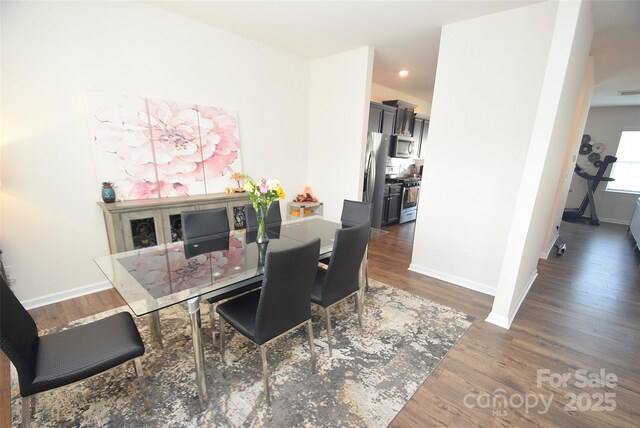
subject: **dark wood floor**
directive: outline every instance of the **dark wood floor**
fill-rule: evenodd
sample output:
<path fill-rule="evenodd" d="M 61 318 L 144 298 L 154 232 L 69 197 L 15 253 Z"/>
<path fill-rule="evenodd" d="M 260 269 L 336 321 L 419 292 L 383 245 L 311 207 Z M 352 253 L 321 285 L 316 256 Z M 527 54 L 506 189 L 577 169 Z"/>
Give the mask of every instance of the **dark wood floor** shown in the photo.
<path fill-rule="evenodd" d="M 539 263 L 539 275 L 510 329 L 505 330 L 483 321 L 491 310 L 491 297 L 408 271 L 413 241 L 413 223 L 387 228 L 390 233 L 373 241 L 370 246 L 370 277 L 473 315 L 477 318 L 471 327 L 419 389 L 390 425 L 396 427 L 453 426 L 510 426 L 615 427 L 640 426 L 640 254 L 632 250 L 632 240 L 626 233 L 626 226 L 603 224 L 599 227 L 563 223 L 559 241 L 569 244 L 564 257 L 552 257 Z M 47 328 L 124 304 L 115 291 L 106 291 L 30 311 L 41 329 Z M 604 372 L 618 377 L 605 388 L 595 387 L 580 388 L 575 376 L 585 373 L 579 370 L 586 370 L 590 376 Z M 546 381 L 538 386 L 537 373 L 540 368 L 551 374 L 572 374 L 566 386 L 555 386 Z M 492 404 L 491 398 L 507 397 L 507 405 L 500 407 L 501 399 Z M 605 392 L 615 394 L 602 403 Z M 564 410 L 567 404 L 577 407 L 575 411 Z M 528 400 L 531 405 L 527 410 L 521 400 Z M 612 408 L 615 403 L 615 411 L 592 410 Z M 576 404 L 571 402 L 572 394 L 577 398 Z"/>

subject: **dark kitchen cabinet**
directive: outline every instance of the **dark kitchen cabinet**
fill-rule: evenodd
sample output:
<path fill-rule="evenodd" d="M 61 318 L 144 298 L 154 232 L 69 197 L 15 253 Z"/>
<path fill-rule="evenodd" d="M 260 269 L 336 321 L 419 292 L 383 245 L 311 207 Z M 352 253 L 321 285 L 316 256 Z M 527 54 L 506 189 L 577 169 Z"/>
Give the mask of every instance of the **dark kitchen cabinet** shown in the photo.
<path fill-rule="evenodd" d="M 409 136 L 413 135 L 414 119 L 414 111 L 417 106 L 401 100 L 389 100 L 387 101 L 383 101 L 383 104 L 390 106 L 396 107 L 397 109 L 395 117 L 394 130 L 394 134 Z"/>
<path fill-rule="evenodd" d="M 421 151 L 423 146 L 426 141 L 429 127 L 429 118 L 425 116 L 419 115 L 415 115 L 413 133 L 412 135 L 417 145 L 416 157 L 421 157 Z"/>
<path fill-rule="evenodd" d="M 368 132 L 378 132 L 389 135 L 393 134 L 394 130 L 395 118 L 397 108 L 374 102 L 370 102 L 370 107 L 368 127 Z"/>
<path fill-rule="evenodd" d="M 399 184 L 385 184 L 384 194 L 382 224 L 383 226 L 393 224 L 399 222 L 401 204 L 402 186 Z"/>

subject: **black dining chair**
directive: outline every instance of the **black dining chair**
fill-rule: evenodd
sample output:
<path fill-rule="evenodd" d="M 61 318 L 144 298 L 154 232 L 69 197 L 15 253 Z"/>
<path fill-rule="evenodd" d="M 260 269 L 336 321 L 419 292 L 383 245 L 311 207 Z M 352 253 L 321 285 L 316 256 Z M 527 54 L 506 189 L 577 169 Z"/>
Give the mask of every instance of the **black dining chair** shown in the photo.
<path fill-rule="evenodd" d="M 206 252 L 221 251 L 229 248 L 229 234 L 230 230 L 227 212 L 226 208 L 214 208 L 205 210 L 181 212 L 181 219 L 185 257 L 189 258 L 197 256 Z M 213 343 L 216 343 L 215 310 L 218 303 L 228 298 L 260 287 L 261 283 L 257 282 L 244 285 L 240 288 L 224 293 L 218 293 L 211 295 L 205 299 L 209 305 L 209 317 Z"/>
<path fill-rule="evenodd" d="M 311 302 L 323 307 L 325 312 L 328 343 L 330 354 L 332 353 L 331 322 L 330 307 L 350 297 L 355 295 L 355 306 L 360 327 L 362 326 L 362 307 L 359 294 L 360 290 L 360 268 L 367 244 L 369 236 L 370 223 L 366 222 L 356 226 L 336 230 L 331 258 L 327 269 L 318 268 L 311 294 Z"/>
<path fill-rule="evenodd" d="M 220 348 L 221 358 L 224 363 L 224 329 L 225 321 L 250 340 L 259 345 L 262 363 L 264 385 L 267 404 L 271 405 L 268 379 L 269 375 L 266 353 L 266 346 L 274 340 L 306 323 L 313 371 L 315 372 L 315 353 L 309 300 L 317 266 L 320 243 L 319 238 L 304 244 L 293 248 L 274 251 L 267 251 L 264 276 L 261 289 L 252 292 L 218 305 L 217 311 L 220 316 Z"/>
<path fill-rule="evenodd" d="M 191 241 L 216 236 L 227 235 L 230 231 L 229 223 L 226 208 L 215 208 L 206 210 L 192 211 L 185 211 L 180 213 L 183 237 L 185 244 Z"/>
<path fill-rule="evenodd" d="M 282 223 L 280 207 L 279 201 L 275 199 L 269 207 L 267 213 L 266 226 Z M 246 204 L 245 209 L 246 223 L 247 229 L 256 228 L 257 226 L 257 216 L 255 208 L 252 204 Z"/>
<path fill-rule="evenodd" d="M 276 199 L 270 206 L 267 213 L 267 218 L 265 223 L 267 236 L 270 239 L 277 239 L 280 237 L 282 221 L 279 203 Z M 246 204 L 244 209 L 247 222 L 246 223 L 246 242 L 251 243 L 256 242 L 257 234 L 257 216 L 256 211 L 252 204 Z"/>
<path fill-rule="evenodd" d="M 368 203 L 344 199 L 341 217 L 341 222 L 346 226 L 358 225 L 366 222 L 370 223 L 372 218 L 372 204 Z M 366 249 L 363 257 L 365 285 L 365 289 L 368 290 L 369 286 L 368 277 L 368 255 Z M 319 261 L 327 265 L 329 264 L 330 258 L 326 258 Z"/>
<path fill-rule="evenodd" d="M 348 200 L 344 200 L 341 216 L 341 222 L 354 225 L 358 225 L 367 222 L 371 223 L 372 211 L 372 204 L 363 202 Z"/>
<path fill-rule="evenodd" d="M 132 360 L 138 377 L 142 376 L 142 366 L 139 357 L 144 354 L 145 348 L 131 315 L 127 312 L 122 312 L 94 322 L 51 334 L 39 336 L 35 322 L 10 289 L 5 279 L 0 276 L 0 347 L 16 368 L 22 400 L 22 427 L 30 426 L 30 402 L 35 409 L 35 398 L 37 394 L 86 379 Z"/>

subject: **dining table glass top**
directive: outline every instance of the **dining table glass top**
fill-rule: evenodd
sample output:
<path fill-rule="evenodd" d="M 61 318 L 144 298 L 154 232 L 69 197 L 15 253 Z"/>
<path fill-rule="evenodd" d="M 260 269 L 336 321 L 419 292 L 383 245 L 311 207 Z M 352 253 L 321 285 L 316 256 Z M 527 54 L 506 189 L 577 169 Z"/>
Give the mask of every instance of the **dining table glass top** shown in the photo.
<path fill-rule="evenodd" d="M 215 236 L 187 242 L 174 242 L 110 255 L 94 259 L 98 266 L 137 316 L 145 315 L 190 299 L 212 293 L 226 292 L 263 279 L 265 255 L 268 250 L 280 250 L 295 247 L 316 238 L 321 240 L 319 258 L 329 256 L 332 250 L 336 230 L 351 225 L 329 221 L 318 217 L 311 217 L 268 226 L 269 241 L 265 244 L 255 243 L 256 229 L 234 230 L 223 236 Z M 371 238 L 386 233 L 377 229 L 372 229 Z"/>

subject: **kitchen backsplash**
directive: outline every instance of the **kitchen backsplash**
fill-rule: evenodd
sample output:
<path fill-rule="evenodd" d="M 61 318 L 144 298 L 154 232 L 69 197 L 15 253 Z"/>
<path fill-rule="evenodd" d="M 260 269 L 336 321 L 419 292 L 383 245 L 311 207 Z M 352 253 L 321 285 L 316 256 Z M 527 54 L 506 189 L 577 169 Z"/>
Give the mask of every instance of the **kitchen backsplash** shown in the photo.
<path fill-rule="evenodd" d="M 387 160 L 387 175 L 394 175 L 398 177 L 408 177 L 420 172 L 416 170 L 415 163 L 415 159 L 409 159 L 395 158 L 389 157 Z"/>

